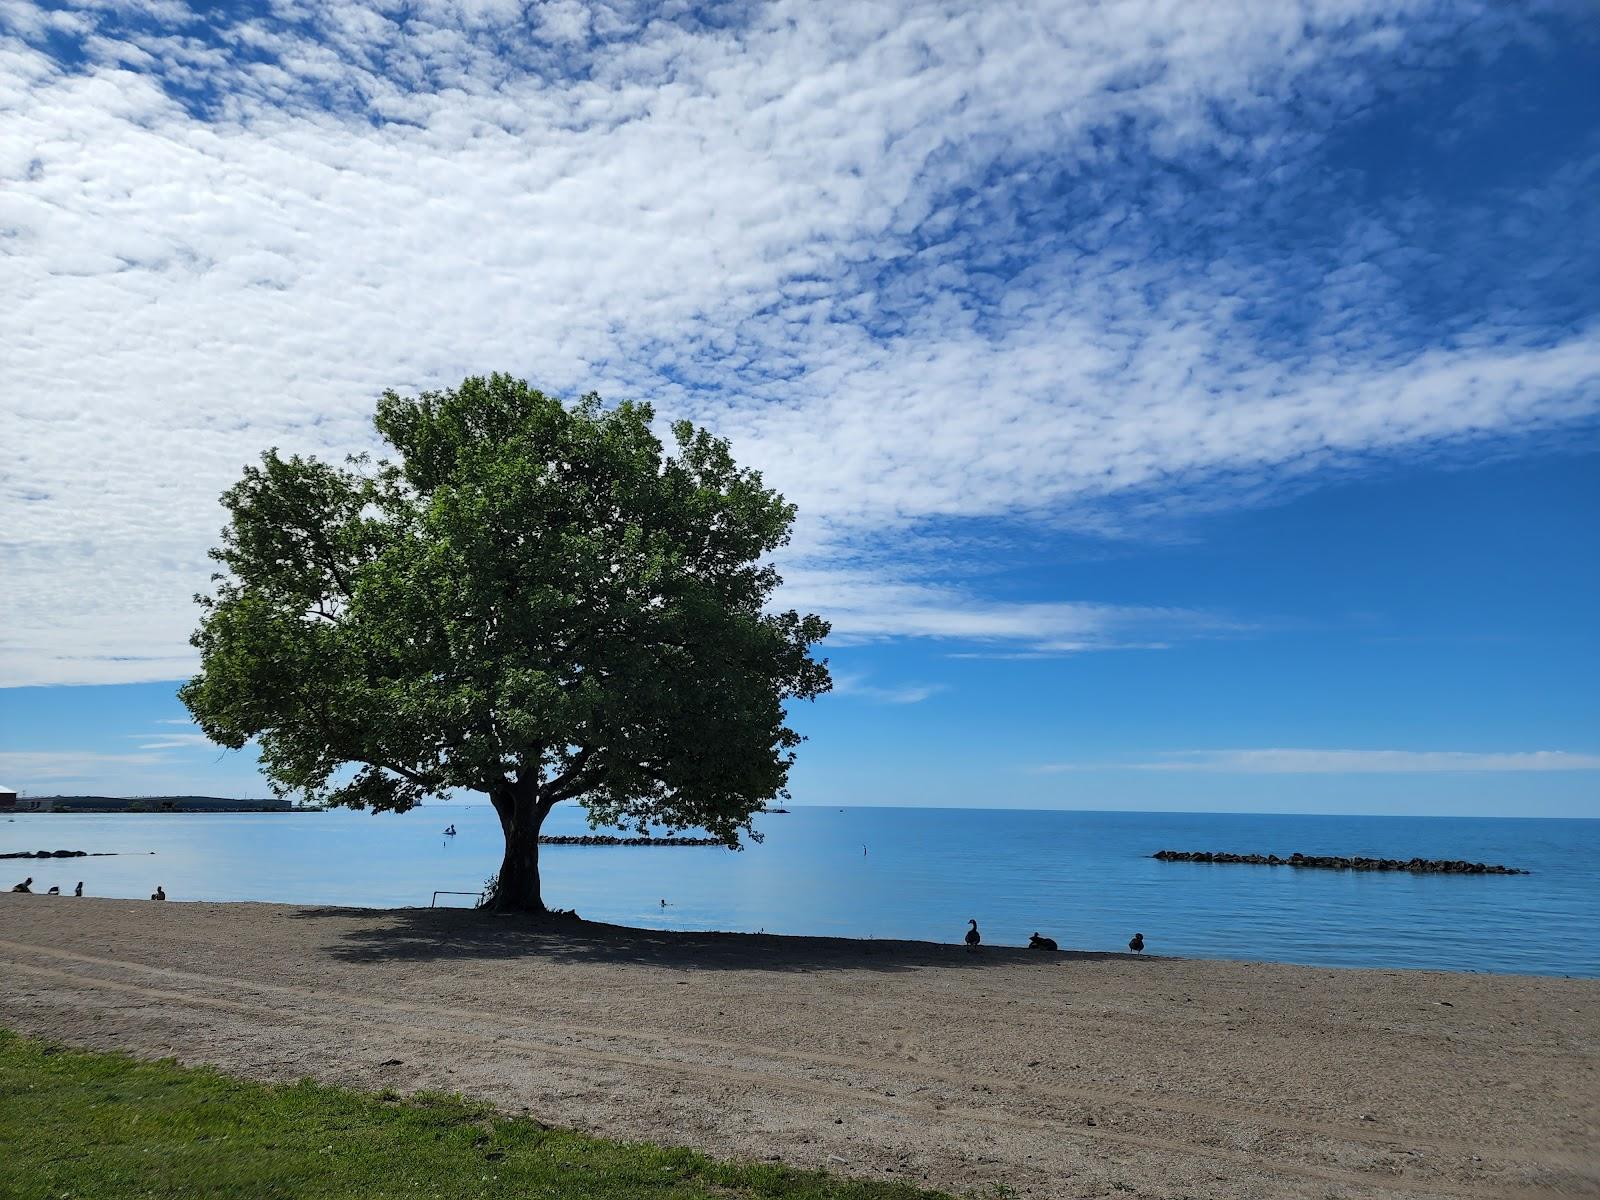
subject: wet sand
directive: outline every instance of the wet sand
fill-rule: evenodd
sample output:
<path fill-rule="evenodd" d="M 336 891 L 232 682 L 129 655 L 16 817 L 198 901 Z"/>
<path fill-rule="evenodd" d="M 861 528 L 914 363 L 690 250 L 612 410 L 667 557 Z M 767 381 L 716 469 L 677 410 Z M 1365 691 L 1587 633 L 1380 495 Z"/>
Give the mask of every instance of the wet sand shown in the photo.
<path fill-rule="evenodd" d="M 368 1089 L 454 1090 L 545 1121 L 614 1137 L 694 1146 L 721 1157 L 765 1159 L 964 1192 L 1002 1185 L 1026 1197 L 1600 1196 L 1600 981 L 1187 960 L 832 939 L 660 932 L 449 911 L 316 909 L 274 905 L 152 903 L 0 894 L 0 1025 L 82 1046 L 169 1057 L 272 1080 L 306 1077 Z"/>

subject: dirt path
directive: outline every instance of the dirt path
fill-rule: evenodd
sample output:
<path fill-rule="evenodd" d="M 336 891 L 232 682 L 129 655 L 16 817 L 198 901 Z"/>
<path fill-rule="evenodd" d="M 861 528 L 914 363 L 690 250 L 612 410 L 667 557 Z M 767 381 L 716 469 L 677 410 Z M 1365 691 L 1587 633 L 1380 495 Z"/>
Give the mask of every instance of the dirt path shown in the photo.
<path fill-rule="evenodd" d="M 986 951 L 923 944 L 656 933 L 590 925 L 546 927 L 458 912 L 301 909 L 262 905 L 157 904 L 0 895 L 0 1024 L 78 1044 L 167 1056 L 269 1078 L 313 1077 L 368 1088 L 448 1088 L 578 1129 L 960 1190 L 1002 1185 L 1027 1196 L 1600 1196 L 1600 984 L 1588 981 Z"/>

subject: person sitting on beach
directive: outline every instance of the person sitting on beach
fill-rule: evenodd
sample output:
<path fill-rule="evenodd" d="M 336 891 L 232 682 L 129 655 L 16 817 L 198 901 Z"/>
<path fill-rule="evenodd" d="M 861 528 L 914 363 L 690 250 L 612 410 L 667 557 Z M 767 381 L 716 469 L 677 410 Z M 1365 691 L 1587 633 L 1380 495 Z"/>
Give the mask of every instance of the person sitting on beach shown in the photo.
<path fill-rule="evenodd" d="M 15 886 L 10 890 L 14 893 L 31 893 L 32 877 L 29 877 Z"/>
<path fill-rule="evenodd" d="M 1042 937 L 1037 931 L 1030 936 L 1029 949 L 1039 950 L 1056 951 L 1060 948 L 1054 939 L 1047 937 Z"/>
<path fill-rule="evenodd" d="M 74 897 L 82 897 L 84 884 L 80 880 L 76 885 L 74 892 Z"/>
<path fill-rule="evenodd" d="M 46 895 L 60 896 L 60 886 L 52 886 L 47 891 Z"/>
<path fill-rule="evenodd" d="M 969 952 L 977 951 L 981 942 L 981 937 L 975 919 L 969 919 L 970 929 L 966 932 L 964 940 Z"/>
<path fill-rule="evenodd" d="M 1129 950 L 1135 953 L 1142 953 L 1144 949 L 1144 935 L 1141 933 L 1136 933 L 1128 944 Z"/>
<path fill-rule="evenodd" d="M 167 899 L 163 886 L 159 885 L 156 890 L 149 899 L 157 901 L 164 901 Z"/>

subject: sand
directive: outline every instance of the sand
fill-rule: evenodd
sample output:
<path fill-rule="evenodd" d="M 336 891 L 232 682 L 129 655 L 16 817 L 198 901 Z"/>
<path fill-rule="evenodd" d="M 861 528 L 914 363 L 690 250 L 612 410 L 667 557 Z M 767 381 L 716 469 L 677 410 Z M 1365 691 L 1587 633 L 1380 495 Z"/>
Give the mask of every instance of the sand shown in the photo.
<path fill-rule="evenodd" d="M 765 1159 L 982 1195 L 1207 1197 L 1600 1196 L 1600 981 L 1297 966 L 932 945 L 724 934 L 675 934 L 444 911 L 316 909 L 273 905 L 153 903 L 0 894 L 0 1025 L 82 1046 L 169 1057 L 272 1080 L 306 1077 L 368 1089 L 460 1091 L 546 1122 L 616 1137 L 689 1145 L 726 1158 Z"/>

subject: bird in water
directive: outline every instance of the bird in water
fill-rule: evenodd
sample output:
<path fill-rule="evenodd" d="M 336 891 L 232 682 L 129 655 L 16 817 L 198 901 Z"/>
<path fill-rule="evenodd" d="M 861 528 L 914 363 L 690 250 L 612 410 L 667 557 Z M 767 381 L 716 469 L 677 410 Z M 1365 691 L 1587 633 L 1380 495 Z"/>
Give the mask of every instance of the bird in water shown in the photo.
<path fill-rule="evenodd" d="M 152 900 L 166 901 L 167 897 L 162 886 L 160 884 L 150 898 Z"/>
<path fill-rule="evenodd" d="M 976 951 L 980 945 L 981 941 L 981 937 L 975 919 L 969 919 L 970 929 L 966 932 L 964 940 L 969 951 Z"/>
<path fill-rule="evenodd" d="M 1037 931 L 1031 935 L 1028 948 L 1036 950 L 1057 951 L 1059 947 L 1056 941 L 1052 938 L 1041 936 Z"/>
<path fill-rule="evenodd" d="M 60 896 L 60 890 L 59 886 L 53 886 L 47 890 L 46 894 Z"/>
<path fill-rule="evenodd" d="M 1136 933 L 1128 944 L 1129 950 L 1136 953 L 1142 953 L 1144 949 L 1144 935 L 1141 933 Z"/>

